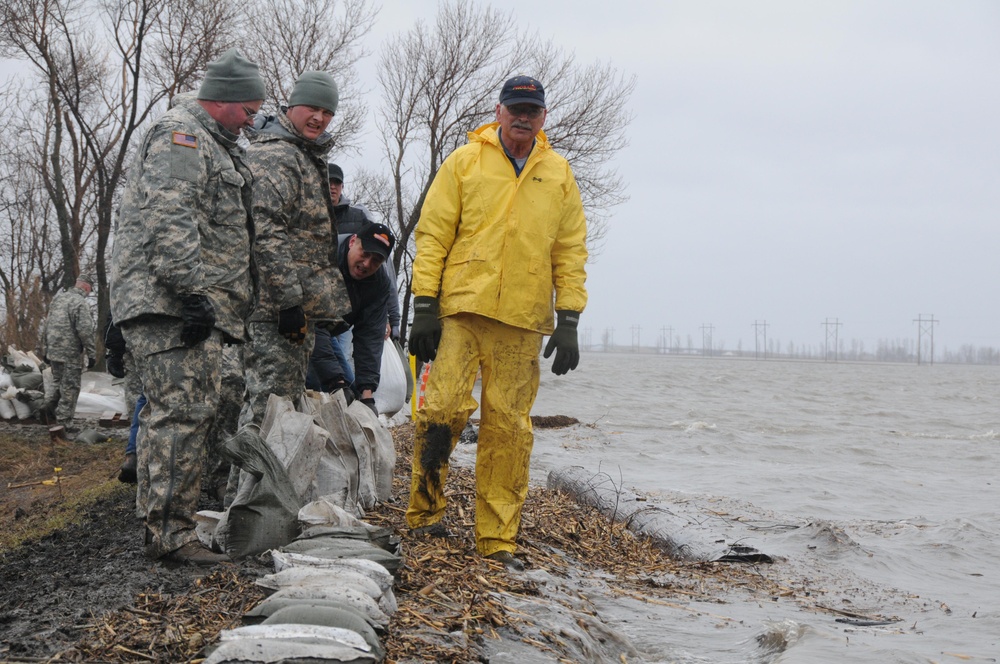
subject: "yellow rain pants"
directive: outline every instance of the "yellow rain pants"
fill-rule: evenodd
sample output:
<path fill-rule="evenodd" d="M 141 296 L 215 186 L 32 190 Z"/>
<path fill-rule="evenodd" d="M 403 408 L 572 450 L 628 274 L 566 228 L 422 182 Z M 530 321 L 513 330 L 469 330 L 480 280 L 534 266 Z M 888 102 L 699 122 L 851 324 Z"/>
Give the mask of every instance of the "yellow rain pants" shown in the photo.
<path fill-rule="evenodd" d="M 416 414 L 410 500 L 406 516 L 408 527 L 415 528 L 434 524 L 443 518 L 446 507 L 444 488 L 448 471 L 448 458 L 469 418 L 478 405 L 472 394 L 478 371 L 482 370 L 481 391 L 481 413 L 476 462 L 476 539 L 478 552 L 485 556 L 500 550 L 514 552 L 523 504 L 527 494 L 530 462 L 533 440 L 530 412 L 539 386 L 539 355 L 543 335 L 473 314 L 456 314 L 442 319 L 442 337 L 428 380 L 424 408 Z"/>

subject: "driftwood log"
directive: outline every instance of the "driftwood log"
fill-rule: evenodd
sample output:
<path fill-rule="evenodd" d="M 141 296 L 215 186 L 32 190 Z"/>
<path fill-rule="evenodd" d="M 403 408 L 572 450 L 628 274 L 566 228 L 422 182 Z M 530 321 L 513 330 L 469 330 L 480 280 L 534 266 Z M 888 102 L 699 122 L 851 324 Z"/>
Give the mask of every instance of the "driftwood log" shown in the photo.
<path fill-rule="evenodd" d="M 609 474 L 601 472 L 595 473 L 577 465 L 550 471 L 547 482 L 548 488 L 569 494 L 579 503 L 593 507 L 612 520 L 624 522 L 633 532 L 649 537 L 673 559 L 692 562 L 721 562 L 772 563 L 771 557 L 751 547 L 733 543 L 726 545 L 726 538 L 705 533 L 704 525 L 695 522 L 692 518 L 657 505 L 652 505 L 634 493 L 621 488 Z"/>

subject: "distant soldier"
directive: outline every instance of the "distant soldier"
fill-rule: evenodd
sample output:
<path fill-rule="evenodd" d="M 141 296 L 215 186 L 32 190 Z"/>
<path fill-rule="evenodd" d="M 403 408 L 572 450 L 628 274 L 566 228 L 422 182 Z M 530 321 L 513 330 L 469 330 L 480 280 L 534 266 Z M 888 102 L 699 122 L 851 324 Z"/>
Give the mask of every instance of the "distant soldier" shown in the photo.
<path fill-rule="evenodd" d="M 83 275 L 77 278 L 74 287 L 57 294 L 50 303 L 49 312 L 41 330 L 42 352 L 45 361 L 51 365 L 55 391 L 53 398 L 47 405 L 47 410 L 54 413 L 56 420 L 68 430 L 71 426 L 80 391 L 84 357 L 90 370 L 96 363 L 95 334 L 95 324 L 91 308 L 86 299 L 92 289 L 93 279 Z"/>
<path fill-rule="evenodd" d="M 265 86 L 257 65 L 232 48 L 209 65 L 197 95 L 178 95 L 171 109 L 155 121 L 138 143 L 117 222 L 112 267 L 111 310 L 132 355 L 148 402 L 141 412 L 139 429 L 137 509 L 145 518 L 147 556 L 167 561 L 208 566 L 229 559 L 201 545 L 194 528 L 202 475 L 202 454 L 219 405 L 224 345 L 247 341 L 246 321 L 256 297 L 256 270 L 252 255 L 254 228 L 250 213 L 252 176 L 237 140 L 242 129 L 250 125 L 264 100 Z"/>

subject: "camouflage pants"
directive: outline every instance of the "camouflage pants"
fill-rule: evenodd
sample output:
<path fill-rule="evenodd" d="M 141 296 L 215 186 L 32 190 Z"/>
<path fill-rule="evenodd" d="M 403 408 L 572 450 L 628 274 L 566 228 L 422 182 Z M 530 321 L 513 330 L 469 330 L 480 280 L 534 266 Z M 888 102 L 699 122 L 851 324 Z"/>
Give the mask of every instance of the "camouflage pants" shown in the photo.
<path fill-rule="evenodd" d="M 260 322 L 249 324 L 251 340 L 244 348 L 244 373 L 246 384 L 246 398 L 240 418 L 240 426 L 252 422 L 258 425 L 262 423 L 269 395 L 274 394 L 296 401 L 304 392 L 308 365 L 315 340 L 315 331 L 313 325 L 309 324 L 306 338 L 302 344 L 294 344 L 280 335 L 275 322 Z"/>
<path fill-rule="evenodd" d="M 160 557 L 196 539 L 194 515 L 198 507 L 202 470 L 202 456 L 208 434 L 216 413 L 221 385 L 222 342 L 220 332 L 214 330 L 209 338 L 191 349 L 180 344 L 181 320 L 168 317 L 149 317 L 129 322 L 122 330 L 131 352 L 148 402 L 140 414 L 138 455 L 139 479 L 137 506 L 144 508 L 147 537 L 146 552 L 149 557 Z"/>
<path fill-rule="evenodd" d="M 55 416 L 59 423 L 67 426 L 72 423 L 81 388 L 82 372 L 83 372 L 81 358 L 77 357 L 75 361 L 62 362 L 56 361 L 51 362 L 53 382 L 55 389 L 52 405 L 54 409 Z"/>
<path fill-rule="evenodd" d="M 215 418 L 207 440 L 205 466 L 205 484 L 209 494 L 217 498 L 227 482 L 230 464 L 221 453 L 221 447 L 224 442 L 235 435 L 238 428 L 238 422 L 244 398 L 245 384 L 243 369 L 243 345 L 226 345 L 223 349 L 223 356 L 221 372 L 221 389 L 219 402 Z"/>

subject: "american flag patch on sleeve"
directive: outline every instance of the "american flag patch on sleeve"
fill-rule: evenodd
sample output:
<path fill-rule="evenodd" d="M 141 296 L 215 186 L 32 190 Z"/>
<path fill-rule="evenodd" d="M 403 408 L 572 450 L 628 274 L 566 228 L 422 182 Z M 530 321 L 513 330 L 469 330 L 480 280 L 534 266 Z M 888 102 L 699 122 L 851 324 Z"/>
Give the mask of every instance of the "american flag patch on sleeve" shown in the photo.
<path fill-rule="evenodd" d="M 172 142 L 177 145 L 197 149 L 198 145 L 198 140 L 196 136 L 180 132 L 174 131 L 172 134 Z"/>

